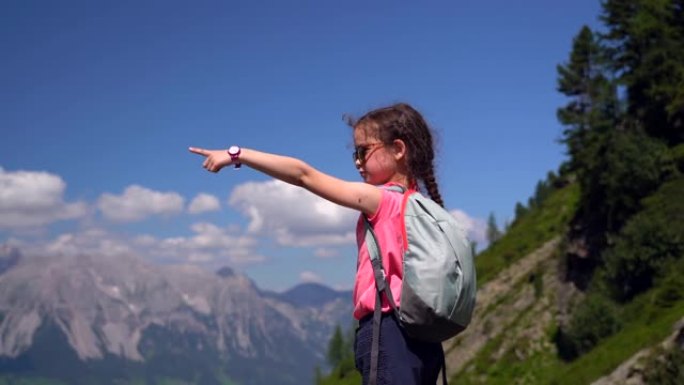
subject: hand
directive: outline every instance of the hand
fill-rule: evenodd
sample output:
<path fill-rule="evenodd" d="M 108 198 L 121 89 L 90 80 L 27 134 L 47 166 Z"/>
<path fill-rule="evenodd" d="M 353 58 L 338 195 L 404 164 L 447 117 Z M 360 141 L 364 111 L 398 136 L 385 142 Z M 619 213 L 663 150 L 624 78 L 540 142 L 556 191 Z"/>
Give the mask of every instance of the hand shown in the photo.
<path fill-rule="evenodd" d="M 231 164 L 232 161 L 230 156 L 226 150 L 209 150 L 198 148 L 193 147 L 189 147 L 190 152 L 204 156 L 206 158 L 204 161 L 202 166 L 208 171 L 217 173 L 219 171 L 224 167 Z"/>

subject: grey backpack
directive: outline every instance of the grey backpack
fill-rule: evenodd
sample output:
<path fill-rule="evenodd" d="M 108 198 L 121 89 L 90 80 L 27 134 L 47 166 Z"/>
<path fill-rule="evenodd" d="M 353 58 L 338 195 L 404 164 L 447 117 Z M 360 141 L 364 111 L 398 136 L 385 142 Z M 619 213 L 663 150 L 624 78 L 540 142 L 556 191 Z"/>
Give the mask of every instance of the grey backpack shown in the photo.
<path fill-rule="evenodd" d="M 467 327 L 471 319 L 475 303 L 476 291 L 476 277 L 471 246 L 464 229 L 449 212 L 430 199 L 415 191 L 410 190 L 406 192 L 399 186 L 389 186 L 389 190 L 404 192 L 403 207 L 404 228 L 403 235 L 407 245 L 403 257 L 403 276 L 401 292 L 401 305 L 397 307 L 385 278 L 385 273 L 382 264 L 381 251 L 370 222 L 366 219 L 366 233 L 365 237 L 374 272 L 377 292 L 373 324 L 373 344 L 371 362 L 371 379 L 377 366 L 377 346 L 379 338 L 379 326 L 381 315 L 381 295 L 385 294 L 399 323 L 409 336 L 419 340 L 431 342 L 442 342 L 458 334 Z"/>

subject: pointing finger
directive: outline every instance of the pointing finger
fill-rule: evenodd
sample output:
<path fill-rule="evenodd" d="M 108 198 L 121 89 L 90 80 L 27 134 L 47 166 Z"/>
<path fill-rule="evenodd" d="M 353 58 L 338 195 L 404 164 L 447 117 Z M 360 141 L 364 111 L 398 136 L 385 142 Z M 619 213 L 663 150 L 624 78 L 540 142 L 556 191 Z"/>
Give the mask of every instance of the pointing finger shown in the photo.
<path fill-rule="evenodd" d="M 193 153 L 205 156 L 207 156 L 209 155 L 209 151 L 204 149 L 192 147 L 189 147 L 189 151 Z"/>

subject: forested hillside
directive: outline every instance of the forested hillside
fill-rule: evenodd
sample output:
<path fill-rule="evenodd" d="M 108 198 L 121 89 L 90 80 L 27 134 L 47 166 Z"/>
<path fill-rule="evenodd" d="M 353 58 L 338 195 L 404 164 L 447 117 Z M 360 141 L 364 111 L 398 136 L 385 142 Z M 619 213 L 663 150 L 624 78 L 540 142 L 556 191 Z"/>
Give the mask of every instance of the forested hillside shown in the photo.
<path fill-rule="evenodd" d="M 516 217 L 503 236 L 475 259 L 479 282 L 478 303 L 473 322 L 466 332 L 444 344 L 450 381 L 457 384 L 621 384 L 684 384 L 684 175 L 684 0 L 607 0 L 602 2 L 600 30 L 578 25 L 578 32 L 571 44 L 567 61 L 558 65 L 558 90 L 568 102 L 558 108 L 557 117 L 564 128 L 561 140 L 567 151 L 567 160 L 540 182 L 534 197 L 516 206 Z M 339 334 L 331 345 L 330 360 L 335 368 L 326 376 L 318 375 L 318 384 L 360 384 L 344 334 Z"/>

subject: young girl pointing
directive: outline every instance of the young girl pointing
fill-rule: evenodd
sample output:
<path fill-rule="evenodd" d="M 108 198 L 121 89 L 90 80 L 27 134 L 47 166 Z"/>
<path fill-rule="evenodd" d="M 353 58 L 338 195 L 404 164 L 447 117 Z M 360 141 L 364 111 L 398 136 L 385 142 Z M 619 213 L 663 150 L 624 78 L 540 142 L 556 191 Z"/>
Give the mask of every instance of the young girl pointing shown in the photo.
<path fill-rule="evenodd" d="M 401 305 L 402 259 L 403 251 L 402 228 L 402 193 L 382 188 L 391 185 L 400 185 L 406 190 L 424 189 L 432 200 L 443 206 L 434 173 L 434 152 L 431 132 L 421 114 L 409 105 L 401 103 L 371 111 L 352 123 L 355 150 L 352 157 L 364 183 L 345 181 L 326 174 L 297 159 L 234 146 L 226 150 L 209 150 L 191 147 L 190 151 L 205 157 L 203 167 L 212 172 L 218 172 L 224 167 L 245 165 L 288 183 L 302 187 L 327 200 L 361 212 L 356 230 L 358 249 L 358 265 L 353 293 L 354 316 L 359 322 L 354 348 L 356 366 L 362 375 L 364 385 L 369 382 L 372 330 L 372 317 L 376 296 L 374 276 L 365 239 L 364 216 L 370 221 L 383 253 L 382 260 L 387 280 L 397 306 Z M 435 385 L 444 355 L 441 344 L 418 341 L 408 336 L 399 325 L 388 302 L 383 298 L 377 383 L 397 385 Z"/>

